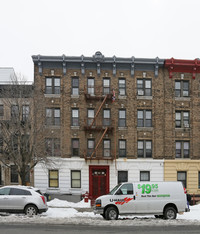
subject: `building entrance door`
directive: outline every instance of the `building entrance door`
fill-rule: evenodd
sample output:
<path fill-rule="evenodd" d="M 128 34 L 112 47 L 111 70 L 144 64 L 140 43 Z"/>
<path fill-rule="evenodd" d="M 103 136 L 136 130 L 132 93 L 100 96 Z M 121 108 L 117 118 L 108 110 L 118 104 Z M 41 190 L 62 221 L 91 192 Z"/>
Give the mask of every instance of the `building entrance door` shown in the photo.
<path fill-rule="evenodd" d="M 92 199 L 95 199 L 100 196 L 109 193 L 109 166 L 89 166 L 89 194 Z"/>

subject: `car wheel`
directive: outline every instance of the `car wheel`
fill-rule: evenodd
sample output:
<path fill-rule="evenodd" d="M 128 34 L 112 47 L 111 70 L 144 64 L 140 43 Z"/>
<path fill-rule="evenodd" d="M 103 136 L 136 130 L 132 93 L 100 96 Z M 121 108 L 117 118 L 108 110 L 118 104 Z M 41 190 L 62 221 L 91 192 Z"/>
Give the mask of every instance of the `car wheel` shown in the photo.
<path fill-rule="evenodd" d="M 108 220 L 117 220 L 118 218 L 118 212 L 116 208 L 114 207 L 108 207 L 105 212 L 105 218 Z"/>
<path fill-rule="evenodd" d="M 33 205 L 27 205 L 25 208 L 25 214 L 29 216 L 37 215 L 38 211 L 37 207 Z"/>
<path fill-rule="evenodd" d="M 172 207 L 167 207 L 164 212 L 164 218 L 167 219 L 176 219 L 177 214 L 176 210 Z"/>
<path fill-rule="evenodd" d="M 101 214 L 101 215 L 105 220 L 105 214 Z"/>

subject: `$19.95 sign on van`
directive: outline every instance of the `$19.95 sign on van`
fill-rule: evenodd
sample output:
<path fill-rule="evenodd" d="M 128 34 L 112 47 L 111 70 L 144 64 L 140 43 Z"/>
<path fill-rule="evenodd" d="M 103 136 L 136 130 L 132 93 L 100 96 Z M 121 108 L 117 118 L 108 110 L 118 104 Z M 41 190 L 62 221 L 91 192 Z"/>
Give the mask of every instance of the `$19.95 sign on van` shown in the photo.
<path fill-rule="evenodd" d="M 158 192 L 158 184 L 138 184 L 138 189 L 142 189 L 142 194 L 150 194 L 152 192 Z"/>

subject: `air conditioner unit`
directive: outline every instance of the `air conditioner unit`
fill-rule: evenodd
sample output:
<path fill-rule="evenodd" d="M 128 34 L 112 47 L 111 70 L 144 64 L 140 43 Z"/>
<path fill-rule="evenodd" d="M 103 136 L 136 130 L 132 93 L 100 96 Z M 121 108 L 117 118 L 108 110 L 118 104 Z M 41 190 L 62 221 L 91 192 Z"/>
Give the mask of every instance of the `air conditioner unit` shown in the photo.
<path fill-rule="evenodd" d="M 138 90 L 138 95 L 142 96 L 143 94 L 144 96 L 144 91 L 142 90 Z"/>
<path fill-rule="evenodd" d="M 189 128 L 189 124 L 184 124 L 185 129 L 186 128 Z"/>

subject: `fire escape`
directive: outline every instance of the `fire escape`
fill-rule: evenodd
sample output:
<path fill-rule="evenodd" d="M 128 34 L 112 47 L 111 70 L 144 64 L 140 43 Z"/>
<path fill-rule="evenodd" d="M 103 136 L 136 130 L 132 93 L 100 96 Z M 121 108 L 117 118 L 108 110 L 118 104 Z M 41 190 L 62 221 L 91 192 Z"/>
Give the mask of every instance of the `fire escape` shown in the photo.
<path fill-rule="evenodd" d="M 113 133 L 114 128 L 114 124 L 112 123 L 111 118 L 103 118 L 102 110 L 108 110 L 107 106 L 112 103 L 113 97 L 113 91 L 111 91 L 110 87 L 105 89 L 106 88 L 98 87 L 94 88 L 94 87 L 91 89 L 87 87 L 85 89 L 85 98 L 86 102 L 91 104 L 92 102 L 92 106 L 96 111 L 96 112 L 92 118 L 87 117 L 84 127 L 85 133 L 85 134 L 89 140 L 90 138 L 94 139 L 94 143 L 93 147 L 89 148 L 86 149 L 84 156 L 86 160 L 99 160 L 101 159 L 114 160 L 114 154 L 111 150 L 111 148 L 107 149 L 106 150 L 103 146 L 103 140 L 107 140 L 107 135 L 111 136 Z"/>

